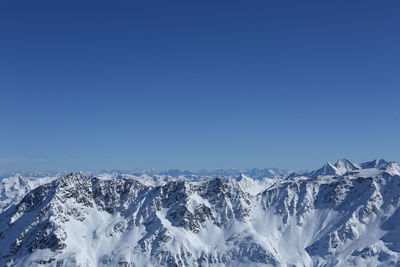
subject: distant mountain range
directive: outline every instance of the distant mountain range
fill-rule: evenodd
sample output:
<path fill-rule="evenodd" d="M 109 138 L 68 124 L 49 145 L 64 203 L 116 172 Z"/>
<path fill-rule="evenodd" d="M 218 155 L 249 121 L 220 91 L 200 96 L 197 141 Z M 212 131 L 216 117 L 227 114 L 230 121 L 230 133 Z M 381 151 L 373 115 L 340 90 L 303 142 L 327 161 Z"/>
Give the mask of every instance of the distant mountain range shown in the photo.
<path fill-rule="evenodd" d="M 87 177 L 94 177 L 102 175 L 126 175 L 139 176 L 146 175 L 151 176 L 155 175 L 176 177 L 183 176 L 208 176 L 212 177 L 219 176 L 237 176 L 242 174 L 253 177 L 255 179 L 260 179 L 281 176 L 285 176 L 290 172 L 286 169 L 270 168 L 258 169 L 260 168 L 242 169 L 232 169 L 226 169 L 208 170 L 204 169 L 199 171 L 194 171 L 175 169 L 168 170 L 146 169 L 135 169 L 130 171 L 126 170 L 104 170 L 82 171 Z M 0 174 L 0 178 L 6 178 L 18 174 L 25 177 L 36 177 L 63 176 L 67 175 L 69 172 L 65 171 L 61 172 L 51 171 L 25 171 L 21 172 L 9 172 Z"/>
<path fill-rule="evenodd" d="M 400 266 L 400 167 L 397 163 L 378 160 L 362 163 L 355 163 L 342 159 L 333 164 L 327 163 L 317 170 L 303 173 L 292 173 L 276 169 L 227 170 L 194 173 L 176 170 L 165 172 L 150 171 L 120 172 L 122 171 L 39 174 L 13 174 L 0 180 L 0 266 L 245 266 Z"/>

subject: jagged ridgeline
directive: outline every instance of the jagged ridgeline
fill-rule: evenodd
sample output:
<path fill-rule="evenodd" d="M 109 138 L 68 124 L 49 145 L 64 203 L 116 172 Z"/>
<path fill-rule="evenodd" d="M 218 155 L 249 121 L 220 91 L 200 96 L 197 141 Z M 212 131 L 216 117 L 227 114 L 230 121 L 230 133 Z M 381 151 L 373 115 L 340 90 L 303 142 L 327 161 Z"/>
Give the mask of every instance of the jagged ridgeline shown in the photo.
<path fill-rule="evenodd" d="M 344 159 L 334 164 L 327 163 L 321 169 L 303 174 L 282 175 L 263 179 L 244 175 L 222 175 L 217 176 L 186 174 L 158 176 L 122 174 L 105 176 L 89 177 L 82 173 L 73 173 L 63 176 L 32 178 L 15 175 L 1 179 L 0 254 L 0 266 L 237 266 L 241 265 L 262 266 L 377 266 L 400 265 L 400 168 L 397 163 L 380 160 L 357 164 Z"/>

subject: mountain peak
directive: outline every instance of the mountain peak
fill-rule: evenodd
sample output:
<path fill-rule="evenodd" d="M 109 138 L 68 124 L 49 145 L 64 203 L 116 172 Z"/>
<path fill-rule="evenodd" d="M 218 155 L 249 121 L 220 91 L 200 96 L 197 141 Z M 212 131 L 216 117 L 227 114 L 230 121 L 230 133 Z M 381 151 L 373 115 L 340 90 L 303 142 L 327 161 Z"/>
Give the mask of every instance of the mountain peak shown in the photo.
<path fill-rule="evenodd" d="M 331 175 L 335 176 L 336 175 L 340 176 L 357 170 L 366 169 L 372 169 L 374 168 L 379 169 L 386 168 L 390 163 L 383 159 L 375 159 L 375 160 L 358 164 L 352 162 L 347 159 L 343 158 L 338 160 L 334 165 L 329 162 L 325 163 L 321 168 L 312 172 L 308 174 L 310 177 L 327 176 Z M 392 169 L 394 168 L 392 165 Z"/>
<path fill-rule="evenodd" d="M 361 168 L 357 165 L 346 159 L 341 159 L 337 161 L 334 166 L 336 167 L 340 174 L 344 174 L 350 171 L 353 171 Z"/>
<path fill-rule="evenodd" d="M 327 162 L 319 169 L 310 173 L 310 177 L 314 177 L 328 175 L 337 175 L 338 173 L 338 171 L 336 167 L 329 162 Z"/>
<path fill-rule="evenodd" d="M 89 179 L 83 172 L 75 172 L 77 173 L 72 172 L 65 176 L 63 176 L 58 179 L 59 183 L 72 183 L 76 182 L 81 183 L 79 182 L 85 181 Z"/>
<path fill-rule="evenodd" d="M 312 177 L 322 176 L 331 175 L 342 175 L 348 172 L 360 169 L 360 166 L 357 165 L 346 159 L 340 159 L 334 164 L 333 164 L 329 162 L 326 163 L 319 169 L 308 174 Z"/>

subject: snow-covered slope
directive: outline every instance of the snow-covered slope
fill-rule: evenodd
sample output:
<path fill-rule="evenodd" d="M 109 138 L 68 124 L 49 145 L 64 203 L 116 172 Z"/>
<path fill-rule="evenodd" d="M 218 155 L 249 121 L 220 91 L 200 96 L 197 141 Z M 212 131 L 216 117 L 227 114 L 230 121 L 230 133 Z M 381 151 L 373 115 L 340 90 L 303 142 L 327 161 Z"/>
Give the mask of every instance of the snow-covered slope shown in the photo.
<path fill-rule="evenodd" d="M 73 173 L 32 189 L 28 188 L 25 196 L 3 211 L 0 217 L 0 266 L 237 266 L 241 265 L 264 266 L 383 266 L 400 264 L 400 168 L 398 164 L 380 161 L 358 164 L 354 164 L 346 160 L 341 160 L 334 164 L 327 164 L 320 169 L 305 175 L 295 175 L 285 178 L 254 179 L 245 175 L 198 179 L 177 179 L 173 177 L 160 183 L 143 182 L 134 175 L 111 177 L 89 178 L 82 173 Z M 17 185 L 23 183 L 18 176 Z"/>
<path fill-rule="evenodd" d="M 19 202 L 25 195 L 29 191 L 41 185 L 49 182 L 57 178 L 59 176 L 51 176 L 29 177 L 23 177 L 20 173 L 15 173 L 8 177 L 4 178 L 0 180 L 0 212 L 4 211 L 12 205 Z"/>

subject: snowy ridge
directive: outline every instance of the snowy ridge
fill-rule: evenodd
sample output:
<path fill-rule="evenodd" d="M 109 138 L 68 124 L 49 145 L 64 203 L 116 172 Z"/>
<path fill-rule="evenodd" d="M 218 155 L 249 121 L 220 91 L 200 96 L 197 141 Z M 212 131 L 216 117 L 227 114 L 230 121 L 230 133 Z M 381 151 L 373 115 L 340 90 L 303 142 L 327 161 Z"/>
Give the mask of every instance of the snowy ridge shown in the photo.
<path fill-rule="evenodd" d="M 16 173 L 0 180 L 0 212 L 4 211 L 12 205 L 20 201 L 24 196 L 27 193 L 31 190 L 39 186 L 49 182 L 57 178 L 59 176 L 51 176 L 33 177 L 35 178 L 29 177 L 23 177 L 20 173 Z"/>
<path fill-rule="evenodd" d="M 136 169 L 131 171 L 121 170 L 113 170 L 109 171 L 105 170 L 87 171 L 81 172 L 90 178 L 95 177 L 100 177 L 115 178 L 118 176 L 145 177 L 161 177 L 165 180 L 181 177 L 196 179 L 201 178 L 201 179 L 219 176 L 238 176 L 242 174 L 246 175 L 255 179 L 260 179 L 281 176 L 285 176 L 290 172 L 284 169 L 270 168 L 261 169 L 255 168 L 251 169 L 229 169 L 207 170 L 194 171 L 174 169 L 163 171 L 165 170 L 149 169 Z M 0 173 L 0 179 L 10 177 L 15 175 L 19 175 L 28 179 L 32 178 L 55 177 L 64 176 L 71 172 L 59 172 L 29 171 L 16 173 Z"/>
<path fill-rule="evenodd" d="M 160 175 L 160 182 L 152 176 L 135 176 L 130 174 L 89 178 L 83 173 L 71 173 L 34 188 L 27 187 L 23 177 L 17 176 L 2 184 L 3 196 L 12 196 L 13 188 L 18 190 L 18 196 L 23 194 L 21 188 L 27 188 L 23 198 L 11 200 L 2 199 L 4 209 L 0 217 L 0 266 L 215 266 L 236 266 L 240 265 L 269 266 L 381 266 L 400 265 L 400 167 L 397 163 L 379 160 L 358 164 L 343 159 L 334 164 L 326 164 L 320 169 L 306 174 L 264 179 L 254 179 L 246 175 L 198 178 L 190 174 L 186 180 L 182 174 L 177 177 Z"/>

